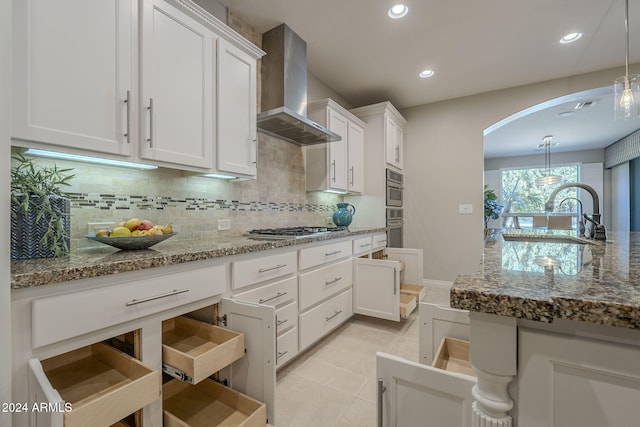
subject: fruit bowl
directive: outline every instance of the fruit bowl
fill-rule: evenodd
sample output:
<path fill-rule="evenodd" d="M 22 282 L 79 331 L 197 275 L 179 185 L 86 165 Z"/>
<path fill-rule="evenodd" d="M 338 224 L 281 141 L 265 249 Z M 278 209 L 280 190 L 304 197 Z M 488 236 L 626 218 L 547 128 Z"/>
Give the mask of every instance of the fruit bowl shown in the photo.
<path fill-rule="evenodd" d="M 146 249 L 177 234 L 175 231 L 169 234 L 165 234 L 148 236 L 114 237 L 100 237 L 90 234 L 85 236 L 86 238 L 115 247 L 122 250 L 137 250 Z"/>

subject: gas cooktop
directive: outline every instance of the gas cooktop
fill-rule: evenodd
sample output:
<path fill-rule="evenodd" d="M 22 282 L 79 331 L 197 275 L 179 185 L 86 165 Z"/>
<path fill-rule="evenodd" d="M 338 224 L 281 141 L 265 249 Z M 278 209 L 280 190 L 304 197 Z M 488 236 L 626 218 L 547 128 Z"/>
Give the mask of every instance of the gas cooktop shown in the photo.
<path fill-rule="evenodd" d="M 338 231 L 343 231 L 347 229 L 346 227 L 329 227 L 307 226 L 298 226 L 294 227 L 275 228 L 267 229 L 255 229 L 249 231 L 244 235 L 251 238 L 264 239 L 298 239 L 323 235 Z"/>

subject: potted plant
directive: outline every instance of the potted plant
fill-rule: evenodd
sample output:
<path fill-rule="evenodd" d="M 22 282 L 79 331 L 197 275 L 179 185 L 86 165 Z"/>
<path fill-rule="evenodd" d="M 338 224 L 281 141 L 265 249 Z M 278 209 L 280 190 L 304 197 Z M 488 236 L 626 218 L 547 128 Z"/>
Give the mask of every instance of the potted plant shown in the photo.
<path fill-rule="evenodd" d="M 503 207 L 498 201 L 498 198 L 494 191 L 485 184 L 484 187 L 484 221 L 485 235 L 488 228 L 488 224 L 489 220 L 493 220 L 498 219 Z"/>
<path fill-rule="evenodd" d="M 68 254 L 70 237 L 70 202 L 61 188 L 69 185 L 69 180 L 76 175 L 67 173 L 73 169 L 61 169 L 55 165 L 51 167 L 44 167 L 36 164 L 19 153 L 12 157 L 16 163 L 11 172 L 11 259 L 58 257 Z"/>

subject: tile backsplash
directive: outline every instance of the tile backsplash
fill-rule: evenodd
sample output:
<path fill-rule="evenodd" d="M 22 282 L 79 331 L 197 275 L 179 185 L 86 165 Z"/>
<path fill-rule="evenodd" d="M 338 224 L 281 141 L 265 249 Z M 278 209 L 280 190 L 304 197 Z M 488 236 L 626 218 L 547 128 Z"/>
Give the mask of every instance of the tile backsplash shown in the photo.
<path fill-rule="evenodd" d="M 199 176 L 193 173 L 163 168 L 148 171 L 102 166 L 85 163 L 37 158 L 37 163 L 48 164 L 56 163 L 60 167 L 71 167 L 76 175 L 67 189 L 71 202 L 71 225 L 72 249 L 97 244 L 82 237 L 87 233 L 89 223 L 115 223 L 134 217 L 148 219 L 157 224 L 173 223 L 173 230 L 179 233 L 174 239 L 192 239 L 203 240 L 241 234 L 249 229 L 297 225 L 325 225 L 332 213 L 336 203 L 342 201 L 342 195 L 318 192 L 305 193 L 303 148 L 259 133 L 258 144 L 258 180 L 232 182 Z M 230 219 L 231 231 L 217 231 L 218 219 Z"/>

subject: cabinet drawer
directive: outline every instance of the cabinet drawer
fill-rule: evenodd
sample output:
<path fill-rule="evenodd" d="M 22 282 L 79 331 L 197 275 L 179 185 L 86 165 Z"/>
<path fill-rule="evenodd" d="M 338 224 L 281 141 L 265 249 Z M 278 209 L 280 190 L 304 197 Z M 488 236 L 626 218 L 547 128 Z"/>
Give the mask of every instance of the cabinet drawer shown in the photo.
<path fill-rule="evenodd" d="M 195 384 L 208 377 L 244 355 L 244 334 L 212 325 L 183 316 L 181 316 L 162 322 L 162 355 L 163 365 L 171 366 L 172 375 L 181 375 L 182 380 Z"/>
<path fill-rule="evenodd" d="M 372 237 L 373 242 L 373 249 L 377 249 L 386 247 L 387 243 L 387 238 L 386 234 L 377 234 Z"/>
<path fill-rule="evenodd" d="M 353 241 L 353 255 L 359 255 L 367 252 L 371 250 L 372 248 L 372 237 L 370 236 L 368 237 L 360 238 Z"/>
<path fill-rule="evenodd" d="M 298 328 L 293 328 L 281 336 L 277 338 L 276 355 L 276 366 L 281 366 L 295 356 L 298 352 Z"/>
<path fill-rule="evenodd" d="M 284 276 L 293 273 L 297 270 L 297 266 L 296 251 L 291 252 L 249 259 L 232 263 L 232 288 L 237 289 L 254 284 Z"/>
<path fill-rule="evenodd" d="M 186 383 L 173 379 L 163 385 L 163 427 L 207 427 L 226 426 L 249 427 L 264 427 L 267 416 L 265 404 L 212 380 L 207 379 L 195 385 Z"/>
<path fill-rule="evenodd" d="M 35 348 L 87 333 L 171 308 L 224 293 L 226 286 L 226 274 L 224 265 L 196 269 L 187 272 L 159 275 L 132 282 L 34 300 L 32 304 L 32 346 Z"/>
<path fill-rule="evenodd" d="M 301 311 L 351 286 L 353 273 L 352 264 L 351 259 L 334 264 L 300 275 L 299 282 L 299 307 Z"/>
<path fill-rule="evenodd" d="M 283 332 L 293 327 L 296 327 L 298 322 L 298 304 L 294 301 L 288 305 L 277 310 L 276 313 L 276 332 L 279 336 Z"/>
<path fill-rule="evenodd" d="M 350 241 L 330 244 L 303 249 L 300 250 L 299 259 L 299 266 L 300 270 L 304 270 L 313 267 L 332 261 L 351 256 L 352 252 L 352 242 Z"/>
<path fill-rule="evenodd" d="M 234 295 L 234 299 L 242 301 L 273 306 L 279 306 L 285 303 L 293 300 L 297 300 L 297 277 L 294 277 L 280 281 L 246 292 Z"/>
<path fill-rule="evenodd" d="M 443 337 L 439 347 L 432 363 L 433 367 L 447 371 L 465 374 L 471 376 L 476 376 L 475 372 L 472 367 L 469 356 L 469 341 L 447 337 Z"/>
<path fill-rule="evenodd" d="M 62 413 L 65 427 L 84 427 L 94 425 L 112 425 L 150 403 L 159 397 L 160 374 L 131 357 L 102 343 L 98 343 L 41 361 L 34 359 L 29 360 L 30 374 L 30 391 L 32 403 L 51 402 L 53 397 L 58 403 L 65 402 L 71 404 L 71 411 Z"/>
<path fill-rule="evenodd" d="M 305 313 L 300 315 L 299 320 L 300 335 L 299 336 L 299 347 L 301 351 L 338 326 L 352 316 L 352 291 L 349 289 Z"/>

